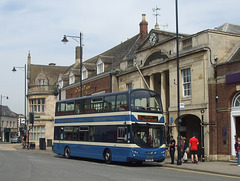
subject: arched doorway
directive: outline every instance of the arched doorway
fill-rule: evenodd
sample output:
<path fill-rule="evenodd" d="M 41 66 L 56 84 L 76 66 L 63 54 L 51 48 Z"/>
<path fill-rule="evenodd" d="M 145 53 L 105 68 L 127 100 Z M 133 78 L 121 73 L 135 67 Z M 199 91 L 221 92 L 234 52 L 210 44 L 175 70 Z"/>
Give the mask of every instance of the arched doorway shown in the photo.
<path fill-rule="evenodd" d="M 201 122 L 200 118 L 194 115 L 189 114 L 187 115 L 182 115 L 181 117 L 180 134 L 181 136 L 186 137 L 186 141 L 188 145 L 191 137 L 195 134 L 199 141 L 198 154 L 199 157 L 201 154 L 201 150 L 202 146 L 201 141 Z"/>
<path fill-rule="evenodd" d="M 235 156 L 235 150 L 234 146 L 235 142 L 235 136 L 238 137 L 240 137 L 240 93 L 238 92 L 234 97 L 232 102 L 231 113 L 231 155 Z"/>

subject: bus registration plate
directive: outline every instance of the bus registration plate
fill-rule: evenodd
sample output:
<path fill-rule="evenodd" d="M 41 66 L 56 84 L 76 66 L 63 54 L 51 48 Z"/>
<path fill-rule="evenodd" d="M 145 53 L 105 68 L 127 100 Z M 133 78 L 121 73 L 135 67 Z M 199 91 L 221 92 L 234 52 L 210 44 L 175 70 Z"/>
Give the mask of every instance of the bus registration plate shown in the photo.
<path fill-rule="evenodd" d="M 153 159 L 145 159 L 146 162 L 153 162 Z"/>

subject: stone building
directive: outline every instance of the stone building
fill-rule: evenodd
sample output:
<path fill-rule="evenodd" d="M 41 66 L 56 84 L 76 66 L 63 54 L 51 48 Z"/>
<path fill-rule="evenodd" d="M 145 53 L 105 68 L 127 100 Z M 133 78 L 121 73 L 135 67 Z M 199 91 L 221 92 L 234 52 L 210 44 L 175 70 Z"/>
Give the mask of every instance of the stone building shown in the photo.
<path fill-rule="evenodd" d="M 29 52 L 28 56 L 27 71 L 28 86 L 27 101 L 28 99 L 27 106 L 27 120 L 29 116 L 29 112 L 34 112 L 34 120 L 35 118 L 34 124 L 32 129 L 32 125 L 28 124 L 28 129 L 30 129 L 29 138 L 29 142 L 35 142 L 35 145 L 39 145 L 39 138 L 44 138 L 48 146 L 52 146 L 53 134 L 53 130 L 55 111 L 55 105 L 57 97 L 53 93 L 56 88 L 56 84 L 59 74 L 64 72 L 70 67 L 61 66 L 57 66 L 51 62 L 49 65 L 37 65 L 31 64 L 31 57 Z"/>
<path fill-rule="evenodd" d="M 0 137 L 0 142 L 10 142 L 12 137 L 15 136 L 17 136 L 17 115 L 8 108 L 10 107 L 6 106 L 0 105 Z"/>
<path fill-rule="evenodd" d="M 179 34 L 179 48 L 180 66 L 179 70 L 180 82 L 180 122 L 180 134 L 189 140 L 195 133 L 200 141 L 199 154 L 203 158 L 214 160 L 229 160 L 233 154 L 230 150 L 233 146 L 233 141 L 231 132 L 236 132 L 239 128 L 231 130 L 230 114 L 224 114 L 228 119 L 224 118 L 222 114 L 229 108 L 229 104 L 233 98 L 238 99 L 239 89 L 239 82 L 235 82 L 235 84 L 227 87 L 234 87 L 228 98 L 228 107 L 222 106 L 225 104 L 216 104 L 215 93 L 215 87 L 223 87 L 217 80 L 224 79 L 224 75 L 219 75 L 216 78 L 216 70 L 220 69 L 220 65 L 227 63 L 226 67 L 230 69 L 229 71 L 234 73 L 239 72 L 239 67 L 236 61 L 230 61 L 230 57 L 234 56 L 240 44 L 240 34 L 235 32 L 223 31 L 220 26 L 218 30 L 205 30 L 192 35 Z M 160 30 L 158 27 L 150 31 L 135 52 L 136 56 L 133 60 L 122 61 L 120 65 L 120 72 L 117 77 L 118 77 L 119 90 L 126 90 L 129 86 L 133 88 L 149 88 L 160 93 L 162 98 L 164 114 L 168 129 L 167 135 L 173 134 L 176 140 L 178 132 L 177 127 L 179 118 L 177 116 L 177 71 L 176 48 L 176 34 Z M 223 131 L 226 141 L 222 142 Z M 218 88 L 222 95 L 227 95 Z M 226 96 L 221 100 L 226 101 Z M 224 73 L 227 74 L 226 69 Z"/>

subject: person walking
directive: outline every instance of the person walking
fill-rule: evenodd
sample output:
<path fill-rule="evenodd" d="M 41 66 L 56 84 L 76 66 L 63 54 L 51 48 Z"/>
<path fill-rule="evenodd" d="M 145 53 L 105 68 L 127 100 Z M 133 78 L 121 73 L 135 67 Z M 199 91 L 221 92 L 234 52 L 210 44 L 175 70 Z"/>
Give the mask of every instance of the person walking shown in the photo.
<path fill-rule="evenodd" d="M 198 165 L 198 157 L 197 152 L 199 143 L 198 138 L 197 140 L 195 133 L 192 138 L 189 140 L 189 144 L 191 157 L 192 163 L 197 163 Z M 194 160 L 195 157 L 195 162 Z"/>
<path fill-rule="evenodd" d="M 237 154 L 237 158 L 238 166 L 240 166 L 240 136 L 238 139 L 236 150 Z"/>
<path fill-rule="evenodd" d="M 186 149 L 187 149 L 186 137 L 182 137 L 183 147 L 183 155 L 182 159 L 183 157 L 183 162 L 186 163 L 187 161 L 187 153 Z"/>
<path fill-rule="evenodd" d="M 174 164 L 174 159 L 175 149 L 175 145 L 176 143 L 174 139 L 173 140 L 173 136 L 170 136 L 170 141 L 169 145 L 170 153 L 171 160 L 171 164 Z"/>

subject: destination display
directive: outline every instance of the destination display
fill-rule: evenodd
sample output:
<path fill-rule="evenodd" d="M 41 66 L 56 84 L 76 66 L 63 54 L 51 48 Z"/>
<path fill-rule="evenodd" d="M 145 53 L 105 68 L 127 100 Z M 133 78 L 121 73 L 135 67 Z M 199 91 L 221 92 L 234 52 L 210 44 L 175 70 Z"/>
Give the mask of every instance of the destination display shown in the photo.
<path fill-rule="evenodd" d="M 158 121 L 158 117 L 156 116 L 150 116 L 138 115 L 138 120 L 149 121 Z"/>

